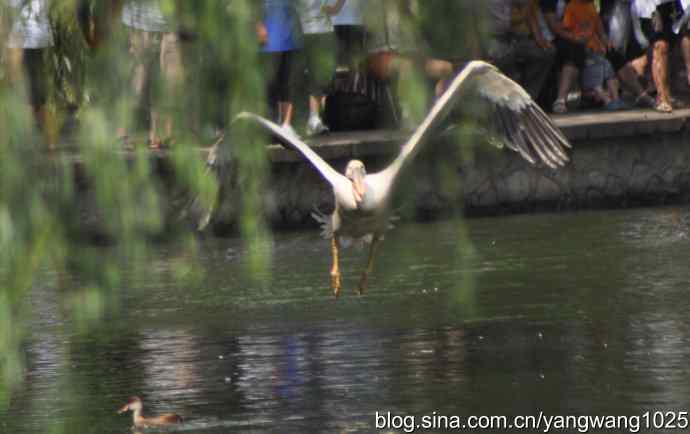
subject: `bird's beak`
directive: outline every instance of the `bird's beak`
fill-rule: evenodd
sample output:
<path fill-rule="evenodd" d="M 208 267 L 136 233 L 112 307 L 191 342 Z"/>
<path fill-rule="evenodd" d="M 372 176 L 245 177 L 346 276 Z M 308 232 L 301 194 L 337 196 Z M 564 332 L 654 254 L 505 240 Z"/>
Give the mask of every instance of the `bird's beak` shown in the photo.
<path fill-rule="evenodd" d="M 116 412 L 119 414 L 123 413 L 129 410 L 129 404 L 126 404 Z"/>
<path fill-rule="evenodd" d="M 355 172 L 352 178 L 353 189 L 356 201 L 358 202 L 362 202 L 366 189 L 364 182 L 364 175 L 360 172 Z"/>

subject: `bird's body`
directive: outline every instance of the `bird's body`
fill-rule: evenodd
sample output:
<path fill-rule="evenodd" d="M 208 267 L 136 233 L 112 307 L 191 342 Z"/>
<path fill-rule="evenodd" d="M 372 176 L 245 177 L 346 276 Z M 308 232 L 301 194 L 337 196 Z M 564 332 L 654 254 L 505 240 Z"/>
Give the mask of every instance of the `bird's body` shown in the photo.
<path fill-rule="evenodd" d="M 563 166 L 568 160 L 564 148 L 570 147 L 567 140 L 549 118 L 519 85 L 503 75 L 493 65 L 480 61 L 472 61 L 452 81 L 444 93 L 438 99 L 422 123 L 402 147 L 399 154 L 392 163 L 380 172 L 368 174 L 362 162 L 354 159 L 349 162 L 343 175 L 336 171 L 301 140 L 270 121 L 252 113 L 241 113 L 236 120 L 252 120 L 286 144 L 303 154 L 320 173 L 333 187 L 335 205 L 333 213 L 328 216 L 313 215 L 322 225 L 323 235 L 331 240 L 333 263 L 331 271 L 331 283 L 336 297 L 341 290 L 338 254 L 341 241 L 350 238 L 372 241 L 366 268 L 362 275 L 358 289 L 360 293 L 366 288 L 368 276 L 372 270 L 376 249 L 385 232 L 391 225 L 391 199 L 401 174 L 414 158 L 427 138 L 448 116 L 468 88 L 474 90 L 479 97 L 490 104 L 489 118 L 505 146 L 515 151 L 532 164 L 540 162 L 553 169 Z"/>
<path fill-rule="evenodd" d="M 168 413 L 170 414 L 165 414 L 154 417 L 143 417 L 143 403 L 140 398 L 135 396 L 130 398 L 127 404 L 124 405 L 117 413 L 123 413 L 129 411 L 133 411 L 133 419 L 134 427 L 139 428 L 162 427 L 174 425 L 182 423 L 183 421 L 182 417 L 176 414 Z"/>

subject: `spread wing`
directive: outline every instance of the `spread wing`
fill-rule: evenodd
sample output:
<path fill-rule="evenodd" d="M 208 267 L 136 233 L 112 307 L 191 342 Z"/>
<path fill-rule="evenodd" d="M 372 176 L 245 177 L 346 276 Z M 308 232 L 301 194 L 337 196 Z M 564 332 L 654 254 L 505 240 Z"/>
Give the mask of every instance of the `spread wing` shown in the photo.
<path fill-rule="evenodd" d="M 327 181 L 337 190 L 344 186 L 349 188 L 351 184 L 347 178 L 338 172 L 324 160 L 305 143 L 297 137 L 273 122 L 253 113 L 247 112 L 242 112 L 236 116 L 233 122 L 252 122 L 256 124 L 267 132 L 274 136 L 284 144 L 291 147 L 302 154 L 316 169 L 322 176 Z"/>
<path fill-rule="evenodd" d="M 444 94 L 440 96 L 422 123 L 402 148 L 400 154 L 385 171 L 392 178 L 397 177 L 404 166 L 410 162 L 419 151 L 421 145 L 447 118 L 450 113 L 471 91 L 489 106 L 488 117 L 491 128 L 505 146 L 517 152 L 526 160 L 533 164 L 540 162 L 552 168 L 563 166 L 570 160 L 564 149 L 571 147 L 568 141 L 555 124 L 531 98 L 521 86 L 501 73 L 495 66 L 482 61 L 472 61 L 453 79 Z"/>

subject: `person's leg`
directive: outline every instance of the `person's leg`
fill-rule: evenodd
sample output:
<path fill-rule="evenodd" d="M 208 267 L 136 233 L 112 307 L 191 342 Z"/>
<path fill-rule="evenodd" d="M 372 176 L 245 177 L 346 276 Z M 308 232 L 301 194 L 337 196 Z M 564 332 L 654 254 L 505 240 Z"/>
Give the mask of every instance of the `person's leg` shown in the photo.
<path fill-rule="evenodd" d="M 653 46 L 652 72 L 654 81 L 658 94 L 659 102 L 657 106 L 657 111 L 668 112 L 672 111 L 671 98 L 671 93 L 668 78 L 668 67 L 669 43 L 665 40 L 660 39 L 655 42 Z"/>
<path fill-rule="evenodd" d="M 620 84 L 618 80 L 614 77 L 610 78 L 606 81 L 606 82 L 608 94 L 610 96 L 611 100 L 618 100 L 620 97 Z"/>
<path fill-rule="evenodd" d="M 584 45 L 576 44 L 561 38 L 558 38 L 554 41 L 559 55 L 563 63 L 558 80 L 558 86 L 557 97 L 553 105 L 553 111 L 556 113 L 565 113 L 567 109 L 566 103 L 568 95 L 574 84 L 577 82 L 579 71 L 585 67 L 585 62 L 586 54 Z"/>
<path fill-rule="evenodd" d="M 645 93 L 645 91 L 640 82 L 639 77 L 636 71 L 631 63 L 627 63 L 622 67 L 618 70 L 617 74 L 621 81 L 624 86 L 630 90 L 630 92 L 639 97 L 641 95 Z"/>
<path fill-rule="evenodd" d="M 294 58 L 292 50 L 278 53 L 279 57 L 278 62 L 279 62 L 277 76 L 277 93 L 279 117 L 279 121 L 282 126 L 291 128 L 293 113 L 292 94 L 292 73 Z"/>
<path fill-rule="evenodd" d="M 645 51 L 645 53 L 634 59 L 629 62 L 630 67 L 634 70 L 638 77 L 644 76 L 648 65 L 648 55 Z"/>
<path fill-rule="evenodd" d="M 447 80 L 452 76 L 453 71 L 453 67 L 452 63 L 445 60 L 437 59 L 428 59 L 425 64 L 425 72 L 427 76 L 437 81 L 435 88 L 435 94 L 437 97 L 441 95 L 445 89 Z"/>
<path fill-rule="evenodd" d="M 162 93 L 157 99 L 157 108 L 161 113 L 161 126 L 163 141 L 171 140 L 173 135 L 174 123 L 174 116 L 179 115 L 183 94 L 182 89 L 185 77 L 185 71 L 181 48 L 180 41 L 176 33 L 164 33 L 161 37 L 161 49 L 159 58 L 161 75 L 161 87 Z"/>
<path fill-rule="evenodd" d="M 686 32 L 681 39 L 681 43 L 682 53 L 685 65 L 686 71 L 686 75 L 689 86 L 690 84 L 690 36 Z"/>
<path fill-rule="evenodd" d="M 57 127 L 54 119 L 47 108 L 47 74 L 45 62 L 46 49 L 25 49 L 23 56 L 23 63 L 28 80 L 29 92 L 29 99 L 35 123 L 37 127 L 42 134 L 45 142 L 52 150 L 56 144 L 58 137 Z"/>
<path fill-rule="evenodd" d="M 525 60 L 521 62 L 523 71 L 522 84 L 525 89 L 536 102 L 540 95 L 546 80 L 556 59 L 556 54 L 555 49 L 546 50 L 540 47 L 532 40 L 527 40 L 515 48 L 519 51 L 519 58 Z"/>
<path fill-rule="evenodd" d="M 133 60 L 130 82 L 132 113 L 145 113 L 149 118 L 149 141 L 152 139 L 151 134 L 151 124 L 157 123 L 157 113 L 155 116 L 151 111 L 149 89 L 150 91 L 150 78 L 151 68 L 154 62 L 151 53 L 154 36 L 150 33 L 135 29 L 130 29 L 129 34 L 129 51 Z M 131 120 L 127 119 L 125 126 L 118 129 L 117 135 L 127 144 Z"/>
<path fill-rule="evenodd" d="M 576 81 L 579 73 L 578 69 L 573 63 L 565 63 L 562 68 L 559 80 L 557 98 L 555 102 L 554 101 L 553 111 L 557 113 L 563 113 L 567 111 L 566 102 L 569 92 Z"/>
<path fill-rule="evenodd" d="M 307 62 L 308 73 L 309 107 L 310 111 L 306 129 L 308 135 L 313 135 L 322 133 L 328 131 L 328 127 L 323 122 L 321 118 L 321 112 L 323 108 L 327 88 L 331 82 L 335 69 L 335 36 L 333 32 L 328 33 L 305 35 L 305 51 Z"/>

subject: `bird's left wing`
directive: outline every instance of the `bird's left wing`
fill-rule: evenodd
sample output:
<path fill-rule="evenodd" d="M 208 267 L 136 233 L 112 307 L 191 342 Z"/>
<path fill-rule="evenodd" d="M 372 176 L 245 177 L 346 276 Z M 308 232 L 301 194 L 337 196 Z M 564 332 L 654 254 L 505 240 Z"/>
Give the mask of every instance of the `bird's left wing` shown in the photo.
<path fill-rule="evenodd" d="M 552 168 L 563 166 L 569 159 L 565 149 L 571 147 L 568 141 L 556 125 L 531 98 L 521 86 L 501 73 L 495 66 L 482 61 L 472 61 L 455 77 L 445 91 L 438 99 L 422 123 L 404 145 L 400 154 L 386 170 L 391 177 L 397 177 L 401 169 L 414 158 L 423 143 L 447 118 L 450 112 L 472 91 L 489 106 L 488 119 L 494 132 L 498 135 L 501 142 L 511 149 L 517 152 L 530 163 L 535 164 L 539 161 Z"/>
<path fill-rule="evenodd" d="M 242 112 L 236 116 L 234 122 L 247 121 L 254 122 L 280 140 L 284 144 L 291 147 L 302 154 L 317 170 L 334 188 L 342 187 L 343 183 L 349 187 L 350 181 L 336 170 L 324 160 L 305 143 L 296 136 L 273 122 L 253 113 L 247 112 Z"/>

